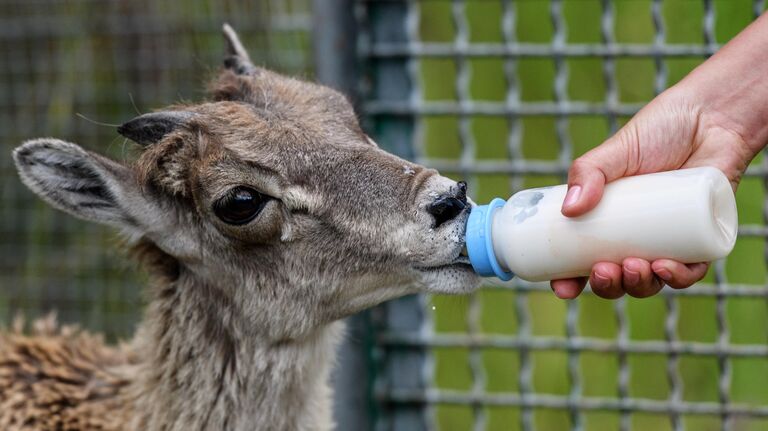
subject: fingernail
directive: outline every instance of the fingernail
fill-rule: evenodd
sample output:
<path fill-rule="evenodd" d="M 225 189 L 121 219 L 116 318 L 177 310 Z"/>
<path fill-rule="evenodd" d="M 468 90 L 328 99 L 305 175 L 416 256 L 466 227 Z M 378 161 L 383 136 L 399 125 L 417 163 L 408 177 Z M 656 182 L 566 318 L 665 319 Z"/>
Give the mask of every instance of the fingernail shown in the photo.
<path fill-rule="evenodd" d="M 578 201 L 581 191 L 581 186 L 576 185 L 569 188 L 566 195 L 563 205 L 563 207 L 569 207 L 574 205 Z"/>
<path fill-rule="evenodd" d="M 667 269 L 665 268 L 661 268 L 655 271 L 654 271 L 657 276 L 666 282 L 670 281 L 672 277 L 672 276 L 671 272 Z"/>
<path fill-rule="evenodd" d="M 594 272 L 592 276 L 592 287 L 594 288 L 603 289 L 609 287 L 610 283 L 610 279 L 596 272 Z"/>
<path fill-rule="evenodd" d="M 637 272 L 630 270 L 626 269 L 625 268 L 623 272 L 624 282 L 631 285 L 634 285 L 638 283 L 640 279 L 640 274 Z"/>

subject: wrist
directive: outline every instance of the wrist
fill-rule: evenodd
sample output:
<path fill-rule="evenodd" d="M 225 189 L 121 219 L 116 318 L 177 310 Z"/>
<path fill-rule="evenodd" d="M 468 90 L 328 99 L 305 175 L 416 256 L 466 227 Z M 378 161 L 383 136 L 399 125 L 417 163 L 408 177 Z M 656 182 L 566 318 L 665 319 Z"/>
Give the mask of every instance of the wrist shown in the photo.
<path fill-rule="evenodd" d="M 751 88 L 733 80 L 713 82 L 717 78 L 707 71 L 697 69 L 682 81 L 669 89 L 670 96 L 684 102 L 696 117 L 698 134 L 703 135 L 715 130 L 722 131 L 733 136 L 728 141 L 743 147 L 741 151 L 749 154 L 751 158 L 763 149 L 768 141 L 768 102 L 768 91 Z"/>
<path fill-rule="evenodd" d="M 695 69 L 679 83 L 670 89 L 683 96 L 685 101 L 694 105 L 698 109 L 701 128 L 721 128 L 739 136 L 754 155 L 768 143 L 768 87 L 765 83 L 765 78 L 768 74 L 768 57 L 763 53 L 768 51 L 768 13 L 754 22 L 710 58 Z"/>
<path fill-rule="evenodd" d="M 674 107 L 670 112 L 678 112 L 674 119 L 690 125 L 691 134 L 686 139 L 690 146 L 690 155 L 683 166 L 713 166 L 726 173 L 735 191 L 750 162 L 763 147 L 764 141 L 759 140 L 762 132 L 759 128 L 750 129 L 753 123 L 735 120 L 732 111 L 722 108 L 715 94 L 699 88 L 687 81 L 672 87 L 657 98 L 664 105 Z"/>

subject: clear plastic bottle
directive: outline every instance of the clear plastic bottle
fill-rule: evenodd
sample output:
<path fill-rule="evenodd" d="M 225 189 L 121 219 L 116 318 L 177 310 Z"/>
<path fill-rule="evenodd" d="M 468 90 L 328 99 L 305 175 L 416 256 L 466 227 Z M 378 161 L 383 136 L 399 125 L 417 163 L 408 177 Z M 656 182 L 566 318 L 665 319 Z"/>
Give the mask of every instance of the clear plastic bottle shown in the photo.
<path fill-rule="evenodd" d="M 561 206 L 567 190 L 567 185 L 525 190 L 515 194 L 507 202 L 497 198 L 488 205 L 473 207 L 467 226 L 467 250 L 472 267 L 481 275 L 510 279 L 514 274 L 530 282 L 589 275 L 593 263 L 604 261 L 619 263 L 626 257 L 639 257 L 650 261 L 661 258 L 669 258 L 686 263 L 705 262 L 724 257 L 732 250 L 736 240 L 738 224 L 735 199 L 730 183 L 721 171 L 710 167 L 700 167 L 624 178 L 608 184 L 597 207 L 581 217 L 567 218 L 561 214 Z"/>

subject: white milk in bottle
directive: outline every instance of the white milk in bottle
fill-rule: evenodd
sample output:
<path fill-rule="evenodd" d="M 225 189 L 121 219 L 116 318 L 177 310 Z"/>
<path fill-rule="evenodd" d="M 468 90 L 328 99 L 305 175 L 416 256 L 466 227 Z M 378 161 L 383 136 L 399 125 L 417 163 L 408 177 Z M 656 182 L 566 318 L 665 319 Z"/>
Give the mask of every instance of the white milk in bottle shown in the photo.
<path fill-rule="evenodd" d="M 738 224 L 735 198 L 730 183 L 721 171 L 709 166 L 623 178 L 606 185 L 603 196 L 597 207 L 580 217 L 568 218 L 561 214 L 561 208 L 567 189 L 566 185 L 525 190 L 517 193 L 508 200 L 494 199 L 490 204 L 473 208 L 467 224 L 467 249 L 472 266 L 480 275 L 497 277 L 506 280 L 515 275 L 529 281 L 540 281 L 589 275 L 592 265 L 602 261 L 621 263 L 624 258 L 637 257 L 651 261 L 662 258 L 672 259 L 685 263 L 705 262 L 725 257 L 735 245 Z"/>

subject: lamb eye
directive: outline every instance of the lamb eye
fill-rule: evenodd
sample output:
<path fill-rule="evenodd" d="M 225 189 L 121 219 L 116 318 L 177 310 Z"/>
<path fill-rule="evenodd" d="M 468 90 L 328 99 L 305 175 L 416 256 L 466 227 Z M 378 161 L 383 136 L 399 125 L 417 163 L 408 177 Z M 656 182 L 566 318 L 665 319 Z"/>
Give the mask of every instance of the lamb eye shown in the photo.
<path fill-rule="evenodd" d="M 233 225 L 242 225 L 251 221 L 260 213 L 268 199 L 266 196 L 248 187 L 241 186 L 232 189 L 224 196 L 215 202 L 213 206 L 214 213 L 224 222 Z"/>

